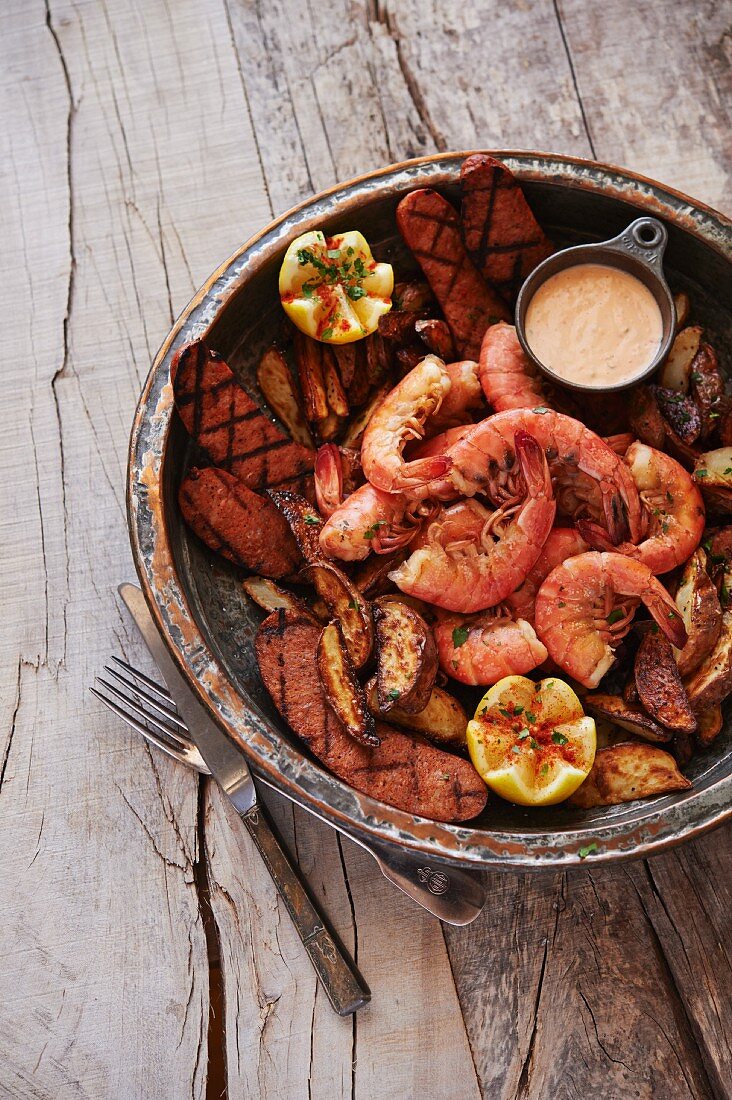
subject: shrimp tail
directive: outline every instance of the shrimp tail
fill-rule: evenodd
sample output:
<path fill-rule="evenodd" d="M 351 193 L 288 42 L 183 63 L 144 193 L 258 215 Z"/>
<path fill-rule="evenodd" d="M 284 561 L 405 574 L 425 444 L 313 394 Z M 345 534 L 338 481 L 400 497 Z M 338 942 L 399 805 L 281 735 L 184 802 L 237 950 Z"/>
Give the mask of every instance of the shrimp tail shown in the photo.
<path fill-rule="evenodd" d="M 603 509 L 605 516 L 607 528 L 613 549 L 621 543 L 630 541 L 630 530 L 626 506 L 620 494 L 613 485 L 601 483 Z"/>
<path fill-rule="evenodd" d="M 452 459 L 446 455 L 436 455 L 413 460 L 404 464 L 399 479 L 400 489 L 416 488 L 443 477 L 448 473 L 452 465 Z"/>
<path fill-rule="evenodd" d="M 515 432 L 514 439 L 515 449 L 518 461 L 527 486 L 528 495 L 533 498 L 544 496 L 551 498 L 553 494 L 551 479 L 547 460 L 541 447 L 534 437 L 521 428 Z"/>
<path fill-rule="evenodd" d="M 687 632 L 677 606 L 668 593 L 658 584 L 651 592 L 647 592 L 643 597 L 643 601 L 661 630 L 676 649 L 683 649 L 688 639 Z"/>
<path fill-rule="evenodd" d="M 335 444 L 329 443 L 320 447 L 316 456 L 314 468 L 314 479 L 317 505 L 322 516 L 328 519 L 343 502 L 343 473 L 341 456 L 338 448 Z"/>
<path fill-rule="evenodd" d="M 606 530 L 596 523 L 590 520 L 584 519 L 578 519 L 576 522 L 576 527 L 582 539 L 588 544 L 591 549 L 606 552 L 623 552 L 623 548 L 614 545 Z"/>

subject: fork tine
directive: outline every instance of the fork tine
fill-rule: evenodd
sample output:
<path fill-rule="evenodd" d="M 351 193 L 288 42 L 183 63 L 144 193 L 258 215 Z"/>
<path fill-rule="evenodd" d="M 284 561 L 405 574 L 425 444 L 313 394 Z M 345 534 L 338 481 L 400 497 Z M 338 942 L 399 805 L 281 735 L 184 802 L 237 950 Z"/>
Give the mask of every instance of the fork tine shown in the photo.
<path fill-rule="evenodd" d="M 142 705 L 136 701 L 131 699 L 112 684 L 100 677 L 95 677 L 95 681 L 114 697 L 124 704 L 135 718 L 150 724 L 158 732 L 180 750 L 187 749 L 189 741 L 181 736 L 177 730 L 172 729 L 159 719 L 148 713 Z"/>
<path fill-rule="evenodd" d="M 188 731 L 185 724 L 171 708 L 159 702 L 143 688 L 136 684 L 130 683 L 128 679 L 109 665 L 105 665 L 104 669 L 119 682 L 147 703 L 156 712 L 166 718 L 187 735 Z"/>
<path fill-rule="evenodd" d="M 183 752 L 150 729 L 94 687 L 89 687 L 90 692 L 125 723 L 141 735 L 149 743 L 185 765 L 190 763 Z"/>
<path fill-rule="evenodd" d="M 175 704 L 169 691 L 135 668 L 123 660 L 113 655 L 110 659 L 123 668 L 126 672 L 146 685 L 147 687 L 161 698 L 174 706 Z"/>

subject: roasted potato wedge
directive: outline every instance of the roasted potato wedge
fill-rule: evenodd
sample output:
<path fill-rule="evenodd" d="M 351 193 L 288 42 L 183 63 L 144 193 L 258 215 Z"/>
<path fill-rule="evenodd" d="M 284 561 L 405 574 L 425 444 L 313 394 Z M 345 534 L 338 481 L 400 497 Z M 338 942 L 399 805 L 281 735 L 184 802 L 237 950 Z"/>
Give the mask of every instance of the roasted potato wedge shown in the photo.
<path fill-rule="evenodd" d="M 721 703 L 732 690 L 732 611 L 724 610 L 722 616 L 722 625 L 718 640 L 711 652 L 685 681 L 686 692 L 692 707 L 697 715 Z"/>
<path fill-rule="evenodd" d="M 365 362 L 366 374 L 372 387 L 383 385 L 385 377 L 391 369 L 391 355 L 381 334 L 377 330 L 364 340 L 365 352 Z"/>
<path fill-rule="evenodd" d="M 568 804 L 585 809 L 622 803 L 652 796 L 688 789 L 693 785 L 681 773 L 672 755 L 655 746 L 638 742 L 622 742 L 597 751 L 593 766 L 587 778 L 568 800 Z"/>
<path fill-rule="evenodd" d="M 425 350 L 422 345 L 414 343 L 397 350 L 395 357 L 399 374 L 403 376 L 416 367 L 422 360 L 425 356 Z"/>
<path fill-rule="evenodd" d="M 349 406 L 338 371 L 336 358 L 331 347 L 322 347 L 321 355 L 322 363 L 322 371 L 328 405 L 332 413 L 339 417 L 347 417 L 349 413 Z"/>
<path fill-rule="evenodd" d="M 431 628 L 414 609 L 401 601 L 388 597 L 382 597 L 373 604 L 376 635 L 378 704 L 381 713 L 388 713 L 396 706 L 408 713 L 418 713 L 426 707 L 433 688 L 438 667 L 438 655 Z"/>
<path fill-rule="evenodd" d="M 323 345 L 297 330 L 294 335 L 294 348 L 299 380 L 305 404 L 305 415 L 311 423 L 323 421 L 328 417 L 329 409 L 323 371 Z"/>
<path fill-rule="evenodd" d="M 707 747 L 714 741 L 721 731 L 723 723 L 723 718 L 721 706 L 715 705 L 705 710 L 698 714 L 698 725 L 696 733 L 697 740 L 702 746 Z"/>
<path fill-rule="evenodd" d="M 409 549 L 401 549 L 390 554 L 382 555 L 372 554 L 358 565 L 353 577 L 355 585 L 363 595 L 369 598 L 374 598 L 384 594 L 388 591 L 393 592 L 395 587 L 388 577 L 389 573 L 396 568 L 405 560 L 409 553 Z"/>
<path fill-rule="evenodd" d="M 627 741 L 628 737 L 627 731 L 612 722 L 602 718 L 595 716 L 596 746 L 597 749 L 605 748 L 624 741 Z"/>
<path fill-rule="evenodd" d="M 722 611 L 716 589 L 706 570 L 706 553 L 699 547 L 685 564 L 675 599 L 676 604 L 687 632 L 687 642 L 682 650 L 673 649 L 674 656 L 681 676 L 691 674 L 711 651 L 719 638 L 722 622 Z"/>
<path fill-rule="evenodd" d="M 342 386 L 348 391 L 351 386 L 357 371 L 359 360 L 358 342 L 356 343 L 332 345 L 331 349 L 335 357 Z"/>
<path fill-rule="evenodd" d="M 413 312 L 419 312 L 436 306 L 436 299 L 428 283 L 423 281 L 398 282 L 394 287 L 392 297 L 394 310 Z"/>
<path fill-rule="evenodd" d="M 380 710 L 378 704 L 377 678 L 373 676 L 367 683 L 365 689 L 368 707 L 373 715 L 378 718 L 388 714 L 389 721 L 398 726 L 420 733 L 434 743 L 447 748 L 458 750 L 464 750 L 466 746 L 466 732 L 468 721 L 468 716 L 461 704 L 451 694 L 439 687 L 434 686 L 425 709 L 415 714 L 406 712 L 398 707 L 393 707 L 386 712 Z"/>
<path fill-rule="evenodd" d="M 709 343 L 702 341 L 692 363 L 690 375 L 690 392 L 699 409 L 702 423 L 702 438 L 708 438 L 717 427 L 725 406 L 724 395 L 724 382 L 719 367 L 716 353 Z"/>
<path fill-rule="evenodd" d="M 360 449 L 362 439 L 366 428 L 372 416 L 392 388 L 390 383 L 386 383 L 376 390 L 367 403 L 351 420 L 341 441 L 343 447 L 355 450 Z"/>
<path fill-rule="evenodd" d="M 688 394 L 690 387 L 690 378 L 693 361 L 698 351 L 702 336 L 702 330 L 697 326 L 683 328 L 678 332 L 659 376 L 660 385 L 665 388 L 683 394 Z"/>
<path fill-rule="evenodd" d="M 432 353 L 436 355 L 446 363 L 452 363 L 458 358 L 453 338 L 450 330 L 445 320 L 425 319 L 415 321 L 414 331 Z"/>
<path fill-rule="evenodd" d="M 674 304 L 676 316 L 676 328 L 677 332 L 686 326 L 689 318 L 691 307 L 689 296 L 685 292 L 681 292 L 674 295 Z"/>
<path fill-rule="evenodd" d="M 700 436 L 702 427 L 701 418 L 698 406 L 692 398 L 682 393 L 657 385 L 650 387 L 655 397 L 662 416 L 684 446 L 692 446 Z"/>
<path fill-rule="evenodd" d="M 389 313 L 385 314 L 379 318 L 378 330 L 382 337 L 399 345 L 403 345 L 414 341 L 415 335 L 415 323 L 420 315 L 412 311 L 392 309 Z"/>
<path fill-rule="evenodd" d="M 629 421 L 634 433 L 640 441 L 657 449 L 663 449 L 666 436 L 666 426 L 654 394 L 648 386 L 639 386 L 633 393 L 628 415 Z"/>
<path fill-rule="evenodd" d="M 621 696 L 599 693 L 592 693 L 584 696 L 583 703 L 585 711 L 596 718 L 603 719 L 646 741 L 657 742 L 668 742 L 673 735 L 638 706 L 625 701 Z"/>
<path fill-rule="evenodd" d="M 706 501 L 715 511 L 727 514 L 732 512 L 732 446 L 719 448 L 702 454 L 698 457 L 692 475 L 699 486 Z"/>
<path fill-rule="evenodd" d="M 306 566 L 301 575 L 305 579 L 313 583 L 317 593 L 340 624 L 349 656 L 355 669 L 361 668 L 371 655 L 374 639 L 374 629 L 370 606 L 346 574 L 331 562 L 319 561 Z"/>
<path fill-rule="evenodd" d="M 257 367 L 257 381 L 266 402 L 288 431 L 293 439 L 304 446 L 314 448 L 312 436 L 302 413 L 301 400 L 296 388 L 290 369 L 284 357 L 277 347 L 271 346 L 263 355 Z"/>
<path fill-rule="evenodd" d="M 635 657 L 634 676 L 641 704 L 648 714 L 664 727 L 675 732 L 690 734 L 696 731 L 697 722 L 688 698 L 674 657 L 672 644 L 659 630 L 647 632 L 642 639 Z"/>
<path fill-rule="evenodd" d="M 323 555 L 319 541 L 319 532 L 324 523 L 313 507 L 306 499 L 288 490 L 271 490 L 268 494 L 275 505 L 285 518 L 292 531 L 301 554 L 307 563 L 323 560 Z"/>
<path fill-rule="evenodd" d="M 324 627 L 319 639 L 317 649 L 317 664 L 321 683 L 327 701 L 352 738 L 362 745 L 373 747 L 380 745 L 381 741 L 376 732 L 374 717 L 368 708 L 364 690 L 358 681 L 344 641 L 342 630 L 338 622 L 334 621 Z"/>
<path fill-rule="evenodd" d="M 260 607 L 269 612 L 282 608 L 303 614 L 310 614 L 310 610 L 304 601 L 266 577 L 258 576 L 251 576 L 242 582 L 243 588 L 249 598 Z"/>

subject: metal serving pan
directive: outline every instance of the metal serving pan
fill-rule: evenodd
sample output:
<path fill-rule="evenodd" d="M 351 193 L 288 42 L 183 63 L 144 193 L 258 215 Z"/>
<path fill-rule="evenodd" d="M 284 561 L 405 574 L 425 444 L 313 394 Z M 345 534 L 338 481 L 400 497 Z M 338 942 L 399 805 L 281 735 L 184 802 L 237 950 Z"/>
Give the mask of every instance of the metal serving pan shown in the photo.
<path fill-rule="evenodd" d="M 596 842 L 592 860 L 604 862 L 654 853 L 720 824 L 732 814 L 732 723 L 729 718 L 711 749 L 695 757 L 688 770 L 693 790 L 588 812 L 561 807 L 527 810 L 492 799 L 481 817 L 466 825 L 445 825 L 398 811 L 357 792 L 324 770 L 283 726 L 260 683 L 251 643 L 262 614 L 244 596 L 237 571 L 207 551 L 183 524 L 176 503 L 178 483 L 187 465 L 190 444 L 174 410 L 169 375 L 171 357 L 178 345 L 203 336 L 255 391 L 254 371 L 259 355 L 282 324 L 276 281 L 281 258 L 293 237 L 316 227 L 335 232 L 358 227 L 381 258 L 403 263 L 407 259 L 395 228 L 396 203 L 411 188 L 434 186 L 456 199 L 460 164 L 468 153 L 458 152 L 411 160 L 365 175 L 311 198 L 261 230 L 210 276 L 177 320 L 153 362 L 136 411 L 130 442 L 128 477 L 128 521 L 135 564 L 151 611 L 181 671 L 227 733 L 244 748 L 255 770 L 292 799 L 363 838 L 466 866 L 520 869 L 560 868 L 578 862 L 581 848 Z M 672 289 L 690 293 L 696 318 L 708 329 L 729 371 L 732 348 L 732 221 L 688 197 L 633 173 L 587 160 L 541 153 L 496 151 L 521 181 L 540 223 L 562 245 L 607 239 L 643 213 L 663 219 L 670 235 L 664 264 Z"/>

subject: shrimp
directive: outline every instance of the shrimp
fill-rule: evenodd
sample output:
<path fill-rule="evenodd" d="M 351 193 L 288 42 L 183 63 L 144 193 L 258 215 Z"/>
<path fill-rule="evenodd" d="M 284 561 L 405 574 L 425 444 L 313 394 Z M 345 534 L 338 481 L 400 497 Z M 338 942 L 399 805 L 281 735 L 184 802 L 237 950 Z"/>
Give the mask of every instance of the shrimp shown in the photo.
<path fill-rule="evenodd" d="M 320 532 L 319 539 L 321 549 L 329 557 L 347 561 L 364 560 L 372 551 L 378 554 L 387 554 L 408 545 L 417 534 L 423 522 L 434 514 L 435 506 L 427 502 L 414 501 L 404 494 L 386 493 L 366 483 L 347 497 L 343 503 L 332 512 Z"/>
<path fill-rule="evenodd" d="M 479 380 L 486 398 L 496 412 L 520 408 L 530 408 L 547 403 L 547 394 L 541 376 L 522 348 L 514 327 L 503 321 L 490 326 L 483 337 L 478 370 Z"/>
<path fill-rule="evenodd" d="M 329 443 L 321 446 L 316 455 L 314 470 L 314 479 L 316 500 L 320 514 L 326 519 L 342 504 L 345 497 L 356 489 L 363 480 L 361 475 L 359 452 Z"/>
<path fill-rule="evenodd" d="M 638 605 L 643 602 L 657 623 L 675 647 L 682 649 L 686 641 L 686 631 L 681 617 L 671 596 L 643 563 L 618 553 L 590 551 L 570 558 L 555 568 L 543 582 L 536 597 L 535 614 L 535 629 L 553 661 L 586 688 L 595 688 L 614 661 L 614 648 L 629 630 Z"/>
<path fill-rule="evenodd" d="M 492 514 L 476 501 L 463 501 L 443 511 L 441 518 L 431 523 L 421 544 L 400 567 L 389 575 L 400 590 L 448 610 L 469 613 L 492 607 L 501 602 L 521 584 L 536 561 L 553 524 L 556 509 L 547 460 L 537 442 L 525 432 L 517 431 L 514 445 L 525 488 L 524 499 L 507 503 Z"/>
<path fill-rule="evenodd" d="M 550 533 L 535 564 L 520 587 L 506 599 L 506 605 L 517 619 L 522 619 L 533 625 L 536 595 L 543 581 L 555 567 L 568 558 L 587 551 L 589 547 L 575 528 L 554 527 Z"/>
<path fill-rule="evenodd" d="M 630 472 L 618 455 L 593 432 L 576 419 L 543 407 L 532 409 L 515 409 L 496 414 L 480 422 L 447 451 L 452 466 L 447 476 L 429 485 L 429 493 L 437 499 L 446 499 L 457 490 L 460 495 L 471 496 L 478 492 L 486 493 L 498 504 L 504 499 L 506 482 L 512 477 L 515 433 L 524 431 L 537 440 L 550 462 L 560 512 L 574 516 L 583 512 L 593 518 L 604 517 L 613 544 L 628 539 L 636 543 L 643 534 L 641 507 L 637 489 Z"/>
<path fill-rule="evenodd" d="M 433 355 L 428 355 L 409 372 L 387 395 L 372 416 L 364 434 L 361 451 L 362 463 L 365 475 L 375 488 L 388 492 L 399 492 L 421 487 L 433 479 L 442 477 L 450 468 L 450 461 L 444 456 L 434 456 L 407 462 L 401 453 L 409 440 L 423 438 L 425 421 L 439 410 L 452 385 L 450 377 L 444 363 Z"/>
<path fill-rule="evenodd" d="M 451 384 L 449 391 L 444 397 L 440 408 L 430 416 L 425 426 L 428 436 L 464 425 L 467 421 L 471 421 L 470 412 L 485 405 L 485 401 L 478 374 L 478 364 L 470 360 L 447 363 L 445 367 Z"/>
<path fill-rule="evenodd" d="M 626 451 L 625 460 L 640 494 L 646 525 L 645 538 L 637 545 L 626 543 L 613 547 L 605 531 L 593 522 L 580 520 L 578 526 L 584 538 L 595 549 L 616 551 L 642 562 L 655 574 L 663 574 L 686 561 L 700 543 L 705 523 L 705 513 L 702 496 L 689 473 L 673 458 L 641 442 L 634 442 Z"/>
<path fill-rule="evenodd" d="M 469 617 L 454 614 L 442 616 L 433 628 L 441 669 L 449 676 L 463 683 L 473 685 L 492 685 L 505 676 L 525 674 L 544 662 L 547 657 L 547 650 L 529 623 L 521 619 L 515 620 L 497 608 Z"/>

